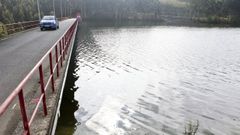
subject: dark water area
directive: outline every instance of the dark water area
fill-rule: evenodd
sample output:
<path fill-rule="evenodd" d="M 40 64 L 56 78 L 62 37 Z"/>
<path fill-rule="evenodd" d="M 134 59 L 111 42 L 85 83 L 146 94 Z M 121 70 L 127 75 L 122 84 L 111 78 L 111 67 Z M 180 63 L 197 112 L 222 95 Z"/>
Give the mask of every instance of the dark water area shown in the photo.
<path fill-rule="evenodd" d="M 61 108 L 61 115 L 57 128 L 56 135 L 113 135 L 117 134 L 132 135 L 153 135 L 158 134 L 163 135 L 180 135 L 189 130 L 189 125 L 198 126 L 197 135 L 240 135 L 240 37 L 240 28 L 221 28 L 174 26 L 148 25 L 111 25 L 110 23 L 106 25 L 89 23 L 85 23 L 80 26 L 77 37 L 68 75 Z"/>

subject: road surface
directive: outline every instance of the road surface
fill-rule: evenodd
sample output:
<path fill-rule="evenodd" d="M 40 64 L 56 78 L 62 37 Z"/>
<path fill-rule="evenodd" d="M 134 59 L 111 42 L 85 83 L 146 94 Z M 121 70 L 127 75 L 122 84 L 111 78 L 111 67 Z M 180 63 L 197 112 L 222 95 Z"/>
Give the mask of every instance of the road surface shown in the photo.
<path fill-rule="evenodd" d="M 60 29 L 59 29 L 55 31 L 40 31 L 40 29 L 36 29 L 25 32 L 20 33 L 13 36 L 7 39 L 0 41 L 0 93 L 1 91 L 0 98 L 0 104 L 2 103 L 15 88 L 20 82 L 31 70 L 44 55 L 52 46 L 63 34 L 70 26 L 72 24 L 73 24 L 75 19 L 70 19 L 60 22 Z"/>

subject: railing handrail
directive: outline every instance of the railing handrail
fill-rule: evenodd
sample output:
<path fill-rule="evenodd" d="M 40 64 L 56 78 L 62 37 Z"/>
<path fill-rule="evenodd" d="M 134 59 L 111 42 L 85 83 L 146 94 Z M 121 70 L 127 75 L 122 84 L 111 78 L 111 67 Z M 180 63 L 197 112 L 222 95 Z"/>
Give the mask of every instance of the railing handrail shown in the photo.
<path fill-rule="evenodd" d="M 53 77 L 55 69 L 57 68 L 57 76 L 59 76 L 59 65 L 61 61 L 61 66 L 62 68 L 62 63 L 65 58 L 66 52 L 67 54 L 68 47 L 72 38 L 73 33 L 76 29 L 77 22 L 77 18 L 72 25 L 71 24 L 63 34 L 36 64 L 32 69 L 23 79 L 13 91 L 7 98 L 0 106 L 0 117 L 5 113 L 8 108 L 17 96 L 18 96 L 22 99 L 19 99 L 21 112 L 22 112 L 24 124 L 24 132 L 26 132 L 26 134 L 29 134 L 29 128 L 28 128 L 31 124 L 34 117 L 39 107 L 39 105 L 41 101 L 45 102 L 45 92 L 51 81 L 52 83 L 52 88 L 54 92 L 54 81 Z M 33 75 L 36 71 L 38 68 L 39 70 L 40 80 L 40 84 L 42 93 L 40 97 L 41 99 L 37 104 L 32 115 L 31 116 L 30 121 L 28 121 L 25 108 L 23 94 L 23 88 L 28 81 Z M 48 78 L 47 81 L 46 85 L 44 85 L 43 72 L 42 67 L 44 60 L 49 56 L 50 67 L 50 71 L 51 73 Z M 55 48 L 56 62 L 54 69 L 53 67 L 52 58 L 52 54 L 54 50 Z M 45 108 L 44 109 L 44 114 L 47 115 L 46 108 Z M 58 44 L 59 46 L 59 52 L 58 49 Z M 58 52 L 59 54 L 60 52 L 59 57 L 58 56 Z M 46 106 L 46 102 L 45 104 L 44 108 Z"/>

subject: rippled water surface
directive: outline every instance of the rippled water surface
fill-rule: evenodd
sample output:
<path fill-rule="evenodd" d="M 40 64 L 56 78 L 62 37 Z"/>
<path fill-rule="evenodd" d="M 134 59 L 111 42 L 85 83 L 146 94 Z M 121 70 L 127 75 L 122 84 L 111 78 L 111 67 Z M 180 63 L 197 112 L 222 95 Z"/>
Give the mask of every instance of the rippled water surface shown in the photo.
<path fill-rule="evenodd" d="M 199 125 L 197 134 L 202 135 L 240 135 L 240 29 L 236 28 L 198 28 L 163 26 L 139 27 L 90 27 L 83 25 L 78 33 L 78 38 L 71 64 L 68 76 L 67 85 L 64 92 L 63 101 L 61 108 L 61 114 L 56 135 L 93 135 L 97 134 L 106 135 L 118 134 L 135 135 L 142 134 L 153 135 L 157 134 L 166 135 L 182 135 L 188 128 L 191 123 L 195 126 Z"/>

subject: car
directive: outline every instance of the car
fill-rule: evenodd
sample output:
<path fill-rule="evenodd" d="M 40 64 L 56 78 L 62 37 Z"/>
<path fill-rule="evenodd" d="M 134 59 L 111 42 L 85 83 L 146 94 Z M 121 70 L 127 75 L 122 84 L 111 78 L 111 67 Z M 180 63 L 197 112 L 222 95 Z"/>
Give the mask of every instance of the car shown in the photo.
<path fill-rule="evenodd" d="M 41 31 L 45 30 L 46 29 L 54 29 L 55 30 L 59 28 L 59 23 L 56 17 L 54 16 L 44 16 L 40 22 L 40 27 Z"/>

